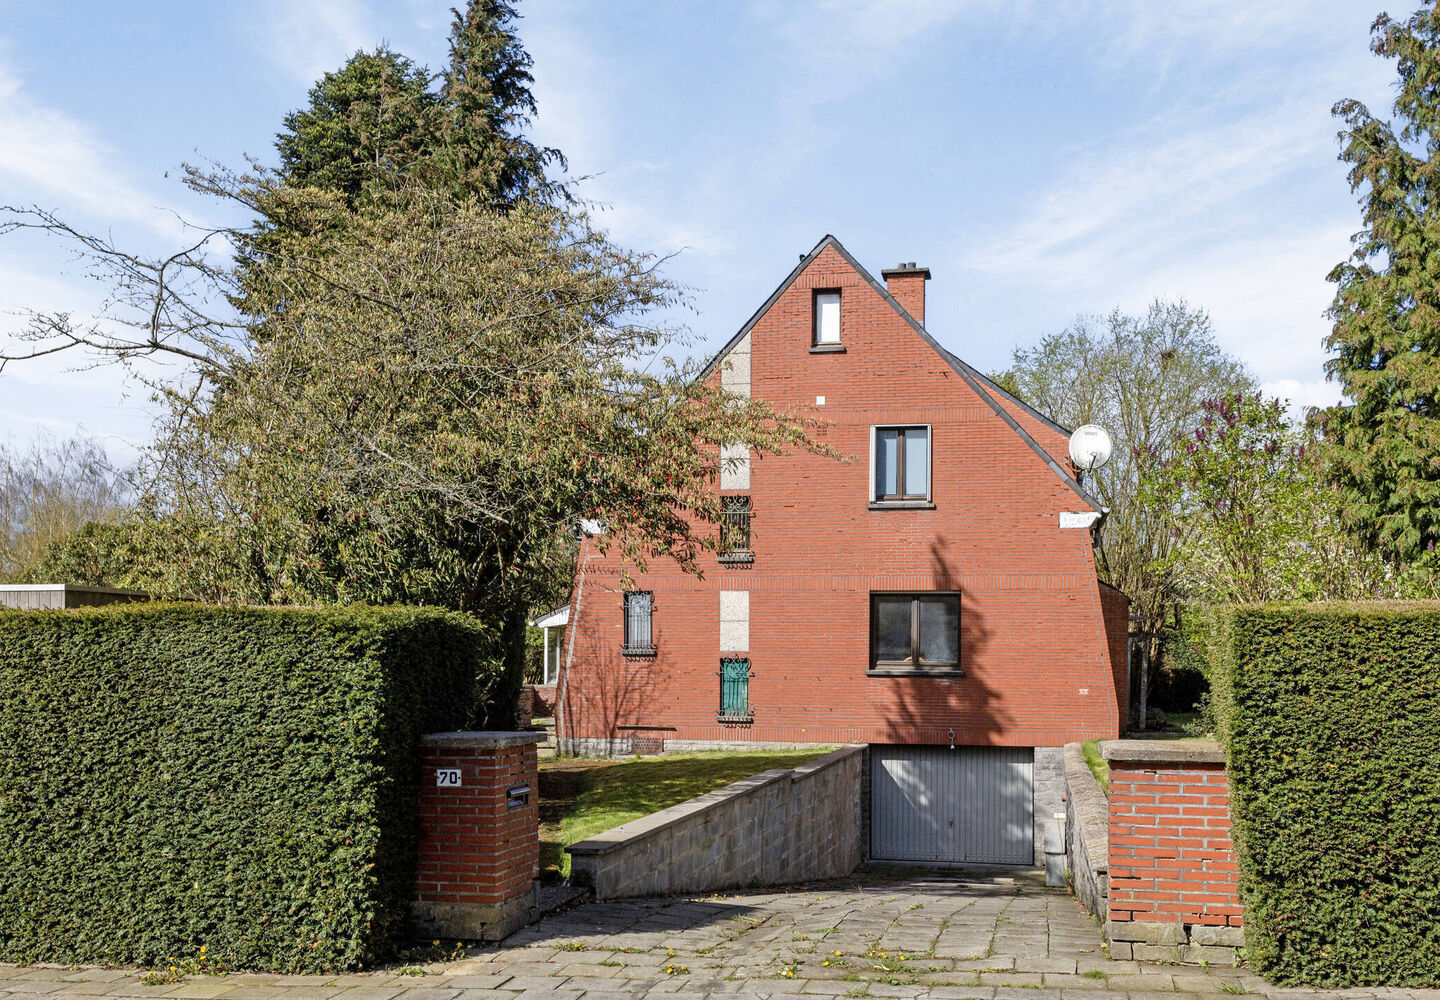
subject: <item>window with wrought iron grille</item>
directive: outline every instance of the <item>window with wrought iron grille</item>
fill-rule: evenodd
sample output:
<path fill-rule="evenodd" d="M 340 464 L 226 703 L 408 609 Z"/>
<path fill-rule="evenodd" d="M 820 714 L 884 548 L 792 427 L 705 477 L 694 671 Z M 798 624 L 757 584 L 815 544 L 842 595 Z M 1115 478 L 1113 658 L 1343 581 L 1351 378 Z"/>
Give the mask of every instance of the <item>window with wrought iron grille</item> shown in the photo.
<path fill-rule="evenodd" d="M 750 722 L 754 719 L 749 700 L 749 680 L 752 675 L 749 658 L 743 657 L 721 657 L 720 662 L 720 703 L 717 717 L 719 722 Z"/>
<path fill-rule="evenodd" d="M 723 496 L 721 500 L 720 547 L 719 560 L 726 563 L 753 562 L 754 554 L 751 545 L 751 498 L 747 496 Z"/>
<path fill-rule="evenodd" d="M 653 593 L 646 591 L 633 591 L 624 593 L 624 641 L 622 652 L 627 655 L 654 655 L 656 651 L 653 634 Z"/>

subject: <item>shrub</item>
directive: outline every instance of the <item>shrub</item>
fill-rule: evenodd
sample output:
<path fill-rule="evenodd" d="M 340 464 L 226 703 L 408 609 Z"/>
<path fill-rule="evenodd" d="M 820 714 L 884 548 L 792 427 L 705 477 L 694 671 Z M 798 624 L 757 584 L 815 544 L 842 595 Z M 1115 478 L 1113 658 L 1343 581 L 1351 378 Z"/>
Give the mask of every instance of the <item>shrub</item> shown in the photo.
<path fill-rule="evenodd" d="M 1326 604 L 1229 608 L 1192 616 L 1186 621 L 1189 647 L 1204 654 L 1212 680 L 1218 730 L 1227 747 L 1248 954 L 1257 969 L 1282 984 L 1440 986 L 1440 603 L 1398 602 L 1388 604 Z"/>
<path fill-rule="evenodd" d="M 464 615 L 421 609 L 281 609 L 142 604 L 76 611 L 0 613 L 0 960 L 151 964 L 200 952 L 224 967 L 318 971 L 358 965 L 383 957 L 402 926 L 416 862 L 418 738 L 421 732 L 461 728 L 474 698 L 484 636 Z"/>

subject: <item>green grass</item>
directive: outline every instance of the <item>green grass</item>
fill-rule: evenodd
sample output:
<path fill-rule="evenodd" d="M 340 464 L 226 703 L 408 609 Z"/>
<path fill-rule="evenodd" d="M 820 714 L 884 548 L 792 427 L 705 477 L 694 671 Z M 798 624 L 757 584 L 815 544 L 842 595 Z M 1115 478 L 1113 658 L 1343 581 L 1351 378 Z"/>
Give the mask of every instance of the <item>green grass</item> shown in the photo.
<path fill-rule="evenodd" d="M 1108 796 L 1109 786 L 1109 769 L 1108 764 L 1101 755 L 1098 745 L 1101 740 L 1093 739 L 1082 743 L 1082 750 L 1086 763 L 1103 790 Z"/>
<path fill-rule="evenodd" d="M 757 773 L 776 768 L 791 768 L 829 753 L 830 748 L 790 751 L 727 751 L 672 754 L 627 761 L 586 771 L 581 779 L 583 790 L 560 822 L 561 873 L 568 876 L 571 861 L 563 847 Z"/>
<path fill-rule="evenodd" d="M 1191 727 L 1198 725 L 1201 713 L 1197 711 L 1175 711 L 1165 713 L 1166 723 L 1172 728 L 1187 732 Z"/>

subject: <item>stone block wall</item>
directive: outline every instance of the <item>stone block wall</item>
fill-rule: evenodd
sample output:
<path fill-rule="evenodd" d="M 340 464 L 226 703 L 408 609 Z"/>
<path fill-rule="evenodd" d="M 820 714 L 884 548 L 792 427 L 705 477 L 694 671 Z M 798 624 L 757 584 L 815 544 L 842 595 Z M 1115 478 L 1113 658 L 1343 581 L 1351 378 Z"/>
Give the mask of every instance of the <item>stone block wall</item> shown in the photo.
<path fill-rule="evenodd" d="M 1035 747 L 1033 762 L 1033 790 L 1034 862 L 1037 867 L 1046 867 L 1046 831 L 1055 826 L 1055 817 L 1064 811 L 1065 787 L 1063 749 L 1059 747 Z"/>
<path fill-rule="evenodd" d="M 1238 870 L 1230 834 L 1228 779 L 1220 746 L 1209 741 L 1173 742 L 1128 740 L 1103 743 L 1101 749 L 1110 766 L 1108 851 L 1109 859 L 1108 937 L 1114 958 L 1221 963 L 1234 961 L 1235 949 L 1243 944 L 1242 911 L 1236 888 Z"/>
<path fill-rule="evenodd" d="M 567 847 L 572 859 L 571 883 L 590 888 L 597 899 L 704 892 L 722 889 L 785 884 L 850 874 L 862 860 L 864 837 L 861 815 L 862 746 L 848 746 L 797 768 L 769 770 Z"/>
<path fill-rule="evenodd" d="M 533 918 L 536 906 L 536 882 L 539 866 L 537 744 L 543 737 L 538 733 L 463 732 L 430 734 L 422 738 L 422 767 L 419 807 L 421 826 L 417 869 L 411 916 L 420 935 L 448 940 L 499 940 Z"/>
<path fill-rule="evenodd" d="M 1064 749 L 1066 836 L 1066 856 L 1072 891 L 1089 912 L 1102 921 L 1107 919 L 1109 884 L 1109 804 L 1105 794 L 1085 760 L 1079 743 L 1070 743 Z"/>

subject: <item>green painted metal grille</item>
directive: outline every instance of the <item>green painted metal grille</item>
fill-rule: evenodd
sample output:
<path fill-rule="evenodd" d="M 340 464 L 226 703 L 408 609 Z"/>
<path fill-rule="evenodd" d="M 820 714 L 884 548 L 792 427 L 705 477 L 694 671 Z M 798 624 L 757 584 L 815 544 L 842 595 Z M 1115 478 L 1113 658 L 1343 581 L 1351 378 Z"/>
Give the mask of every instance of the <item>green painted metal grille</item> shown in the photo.
<path fill-rule="evenodd" d="M 750 671 L 749 658 L 721 657 L 721 682 L 720 715 L 723 718 L 741 718 L 750 716 L 750 710 L 748 694 Z"/>

